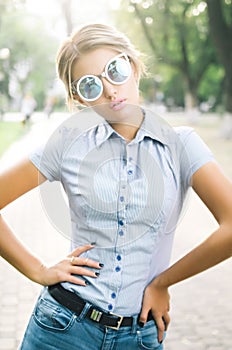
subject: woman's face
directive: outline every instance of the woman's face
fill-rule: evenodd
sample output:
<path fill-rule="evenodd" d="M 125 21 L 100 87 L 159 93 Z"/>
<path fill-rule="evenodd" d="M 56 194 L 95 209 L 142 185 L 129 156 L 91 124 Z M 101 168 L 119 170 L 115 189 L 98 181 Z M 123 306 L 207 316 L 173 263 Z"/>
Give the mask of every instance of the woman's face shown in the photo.
<path fill-rule="evenodd" d="M 125 119 L 132 107 L 133 106 L 139 106 L 139 93 L 137 77 L 134 66 L 131 64 L 131 73 L 128 79 L 123 83 L 119 85 L 114 84 L 105 77 L 101 76 L 110 60 L 114 59 L 119 54 L 115 51 L 108 48 L 98 48 L 82 55 L 73 65 L 72 74 L 73 80 L 77 80 L 86 75 L 94 75 L 100 77 L 103 87 L 102 94 L 94 101 L 85 101 L 82 97 L 77 94 L 73 97 L 86 106 L 92 106 L 95 111 L 109 121 L 118 121 L 121 119 Z"/>

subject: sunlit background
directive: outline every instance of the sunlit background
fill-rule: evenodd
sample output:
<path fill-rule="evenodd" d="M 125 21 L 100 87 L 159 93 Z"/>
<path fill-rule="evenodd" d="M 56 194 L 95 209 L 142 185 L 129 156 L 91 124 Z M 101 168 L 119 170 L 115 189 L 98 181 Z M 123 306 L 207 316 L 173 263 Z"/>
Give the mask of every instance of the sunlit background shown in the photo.
<path fill-rule="evenodd" d="M 83 24 L 87 22 L 100 22 L 112 24 L 112 20 L 111 11 L 120 8 L 120 0 L 100 0 L 96 1 L 92 0 L 82 1 L 84 0 L 62 1 L 50 0 L 46 1 L 46 6 L 44 1 L 30 0 L 26 0 L 26 7 L 28 12 L 34 15 L 40 16 L 44 18 L 47 26 L 53 34 L 59 38 L 64 37 L 67 33 L 67 26 L 65 18 L 64 7 L 67 6 L 70 10 L 71 17 L 70 19 L 73 25 L 79 25 Z"/>

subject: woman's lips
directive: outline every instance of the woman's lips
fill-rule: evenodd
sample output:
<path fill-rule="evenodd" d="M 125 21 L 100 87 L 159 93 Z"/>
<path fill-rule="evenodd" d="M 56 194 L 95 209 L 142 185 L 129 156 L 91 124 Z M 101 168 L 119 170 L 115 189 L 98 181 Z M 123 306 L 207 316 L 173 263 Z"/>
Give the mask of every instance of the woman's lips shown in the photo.
<path fill-rule="evenodd" d="M 122 99 L 117 99 L 111 102 L 110 104 L 110 108 L 115 111 L 117 111 L 121 109 L 125 106 L 126 100 L 125 98 L 120 98 Z"/>

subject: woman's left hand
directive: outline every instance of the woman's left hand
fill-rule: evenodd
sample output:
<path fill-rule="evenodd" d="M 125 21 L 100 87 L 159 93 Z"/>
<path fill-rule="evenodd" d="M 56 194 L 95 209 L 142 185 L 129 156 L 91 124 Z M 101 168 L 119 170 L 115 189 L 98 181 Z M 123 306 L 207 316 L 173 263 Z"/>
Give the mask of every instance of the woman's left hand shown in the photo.
<path fill-rule="evenodd" d="M 158 330 L 158 340 L 160 343 L 163 341 L 164 331 L 166 331 L 170 322 L 170 318 L 169 314 L 170 304 L 169 305 L 170 298 L 167 287 L 161 287 L 156 285 L 155 280 L 149 284 L 145 289 L 144 294 L 141 313 L 140 314 L 139 322 L 146 324 L 149 311 L 151 311 L 154 319 L 156 323 Z"/>

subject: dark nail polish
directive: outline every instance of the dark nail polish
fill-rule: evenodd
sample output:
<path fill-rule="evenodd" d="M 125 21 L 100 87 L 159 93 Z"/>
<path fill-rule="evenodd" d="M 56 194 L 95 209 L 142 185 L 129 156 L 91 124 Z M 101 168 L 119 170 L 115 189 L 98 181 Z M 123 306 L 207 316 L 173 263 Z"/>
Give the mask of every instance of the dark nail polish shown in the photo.
<path fill-rule="evenodd" d="M 159 341 L 159 344 L 162 344 L 163 342 L 163 340 Z"/>
<path fill-rule="evenodd" d="M 139 325 L 142 329 L 144 326 L 144 322 L 139 321 Z"/>
<path fill-rule="evenodd" d="M 87 281 L 85 281 L 85 285 L 89 285 L 90 283 Z"/>
<path fill-rule="evenodd" d="M 97 245 L 96 244 L 96 242 L 91 242 L 90 244 L 93 246 Z"/>
<path fill-rule="evenodd" d="M 95 272 L 95 274 L 98 278 L 100 275 L 100 273 L 99 272 Z"/>
<path fill-rule="evenodd" d="M 100 268 L 101 267 L 104 267 L 104 264 L 103 263 L 99 263 Z"/>

